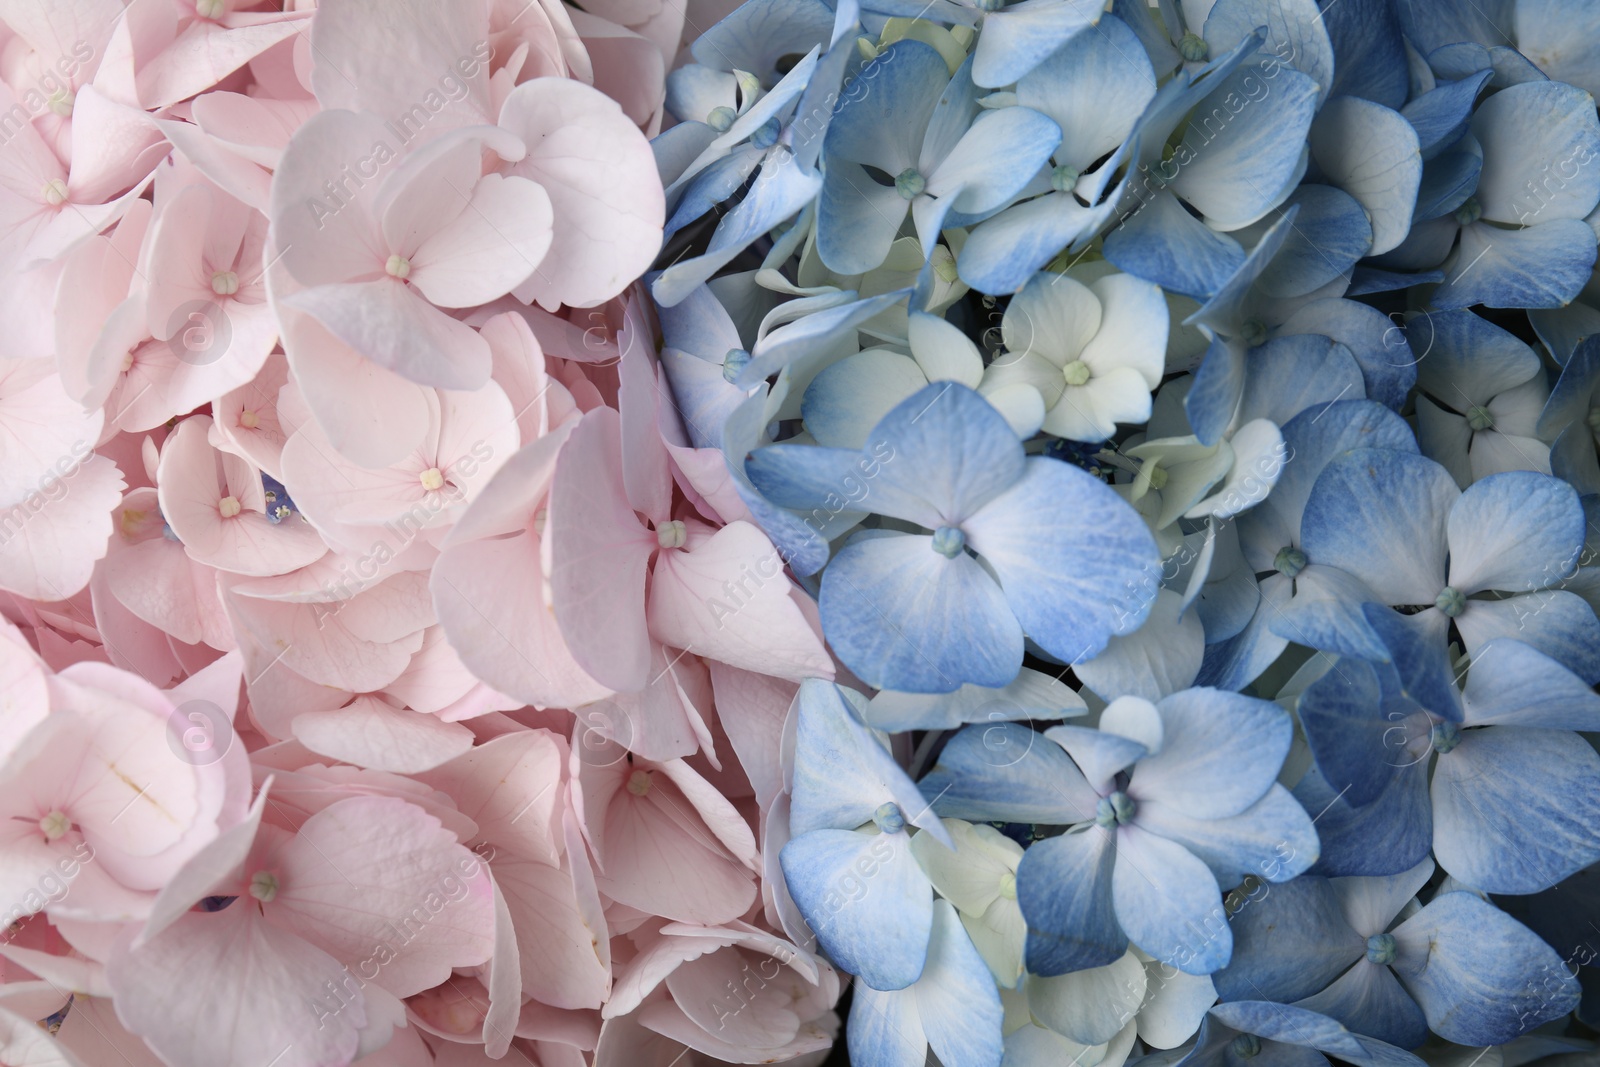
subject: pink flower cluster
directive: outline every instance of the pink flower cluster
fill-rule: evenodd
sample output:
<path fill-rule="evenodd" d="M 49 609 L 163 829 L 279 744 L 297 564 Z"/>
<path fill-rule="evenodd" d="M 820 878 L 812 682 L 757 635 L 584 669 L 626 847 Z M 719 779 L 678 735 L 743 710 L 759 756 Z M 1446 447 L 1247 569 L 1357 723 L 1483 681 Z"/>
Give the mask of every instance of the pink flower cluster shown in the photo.
<path fill-rule="evenodd" d="M 629 288 L 659 252 L 665 202 L 647 137 L 660 127 L 663 79 L 686 29 L 681 5 L 634 0 L 567 6 L 560 0 L 7 0 L 0 16 L 0 785 L 0 1062 L 132 1067 L 459 1067 L 496 1061 L 559 1066 L 822 1060 L 838 1028 L 839 976 L 806 944 L 776 862 L 787 831 L 783 727 L 800 678 L 835 676 L 813 608 L 731 488 L 720 451 L 692 448 L 664 391 L 646 296 Z"/>

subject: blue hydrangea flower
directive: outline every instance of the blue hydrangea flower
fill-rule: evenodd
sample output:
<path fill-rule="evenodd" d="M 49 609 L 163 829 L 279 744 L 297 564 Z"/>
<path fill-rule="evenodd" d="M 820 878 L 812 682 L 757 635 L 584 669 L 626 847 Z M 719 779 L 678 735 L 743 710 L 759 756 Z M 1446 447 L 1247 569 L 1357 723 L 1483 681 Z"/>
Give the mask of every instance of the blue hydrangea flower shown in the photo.
<path fill-rule="evenodd" d="M 875 687 L 917 692 L 950 692 L 967 683 L 994 688 L 1010 684 L 1021 667 L 1024 634 L 1063 663 L 1096 655 L 1112 635 L 1135 629 L 1149 612 L 1157 570 L 1154 544 L 1143 523 L 1107 486 L 1082 471 L 1042 458 L 1028 458 L 1004 418 L 970 388 L 949 382 L 932 383 L 896 407 L 874 428 L 864 451 L 777 444 L 751 453 L 746 465 L 750 479 L 773 504 L 803 512 L 844 504 L 847 487 L 860 486 L 860 496 L 851 506 L 922 528 L 920 534 L 888 527 L 857 532 L 836 554 L 822 576 L 820 605 L 825 631 L 838 656 L 862 679 Z"/>

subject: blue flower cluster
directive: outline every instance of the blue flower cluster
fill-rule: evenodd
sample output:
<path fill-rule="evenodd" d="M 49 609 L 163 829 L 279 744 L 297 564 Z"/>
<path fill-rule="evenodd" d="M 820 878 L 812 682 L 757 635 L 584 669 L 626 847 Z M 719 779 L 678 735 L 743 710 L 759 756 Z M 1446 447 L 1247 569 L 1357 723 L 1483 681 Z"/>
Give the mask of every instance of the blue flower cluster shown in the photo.
<path fill-rule="evenodd" d="M 668 249 L 651 281 L 688 479 L 708 501 L 760 524 L 817 608 L 839 675 L 802 684 L 787 725 L 788 792 L 766 834 L 788 886 L 776 904 L 789 933 L 855 976 L 846 1038 L 852 1063 L 872 1066 L 1050 1067 L 1288 1067 L 1465 1064 L 1494 1046 L 1505 1065 L 1589 1049 L 1600 1016 L 1600 773 L 1600 272 L 1600 4 L 1566 0 L 750 0 L 702 35 L 668 83 L 673 124 L 653 142 L 668 197 Z"/>

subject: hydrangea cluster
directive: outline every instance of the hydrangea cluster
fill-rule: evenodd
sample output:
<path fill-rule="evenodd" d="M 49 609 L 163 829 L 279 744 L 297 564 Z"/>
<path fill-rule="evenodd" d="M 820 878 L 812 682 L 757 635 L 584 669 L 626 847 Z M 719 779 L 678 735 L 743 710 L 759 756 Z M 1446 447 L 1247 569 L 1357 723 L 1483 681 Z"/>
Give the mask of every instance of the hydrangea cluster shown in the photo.
<path fill-rule="evenodd" d="M 272 0 L 268 0 L 3 0 L 0 13 L 0 839 L 0 1063 L 46 1067 L 703 1067 L 723 1063 L 910 1067 L 1515 1067 L 1595 1051 L 1600 1011 L 1600 311 L 1600 8 L 1573 0 Z"/>
<path fill-rule="evenodd" d="M 724 517 L 755 522 L 811 595 L 838 671 L 801 683 L 766 842 L 785 874 L 782 929 L 852 976 L 845 1045 L 859 1067 L 1087 1067 L 1317 1064 L 1520 1063 L 1595 1047 L 1600 859 L 1600 524 L 1600 275 L 1595 272 L 1600 199 L 1600 21 L 1588 4 L 1361 0 L 1027 0 L 1023 3 L 750 0 L 694 41 L 693 61 L 668 75 L 670 126 L 652 142 L 667 194 L 666 251 L 649 279 L 663 334 L 661 364 L 685 437 L 706 466 L 681 472 Z"/>

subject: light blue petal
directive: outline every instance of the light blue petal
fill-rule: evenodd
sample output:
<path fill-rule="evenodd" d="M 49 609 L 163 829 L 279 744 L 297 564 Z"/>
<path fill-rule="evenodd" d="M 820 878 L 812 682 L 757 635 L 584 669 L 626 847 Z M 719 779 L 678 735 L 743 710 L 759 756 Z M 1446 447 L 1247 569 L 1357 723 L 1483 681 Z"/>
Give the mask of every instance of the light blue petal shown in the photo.
<path fill-rule="evenodd" d="M 789 130 L 796 164 L 806 171 L 815 168 L 820 157 L 827 132 L 835 112 L 834 104 L 840 99 L 842 82 L 846 72 L 861 57 L 851 37 L 842 35 L 857 27 L 855 12 L 858 6 L 855 0 L 842 0 L 836 6 L 833 44 L 822 56 L 797 105 Z"/>
<path fill-rule="evenodd" d="M 1303 1008 L 1260 1001 L 1238 1001 L 1212 1007 L 1211 1014 L 1234 1028 L 1277 1042 L 1291 1043 L 1323 1052 L 1360 1067 L 1420 1067 L 1424 1063 L 1417 1056 L 1381 1041 L 1351 1032 L 1341 1024 Z"/>
<path fill-rule="evenodd" d="M 958 274 L 969 286 L 994 296 L 1014 293 L 1077 238 L 1110 214 L 1108 208 L 1083 208 L 1071 194 L 1051 193 L 1014 205 L 974 227 L 957 258 Z"/>
<path fill-rule="evenodd" d="M 690 291 L 682 301 L 657 311 L 663 335 L 663 347 L 677 350 L 720 366 L 728 351 L 742 346 L 739 334 L 727 310 L 709 288 L 701 287 Z"/>
<path fill-rule="evenodd" d="M 739 102 L 738 81 L 730 71 L 720 70 L 697 63 L 691 63 L 670 72 L 666 78 L 665 106 L 672 115 L 683 121 L 704 122 L 711 111 L 718 106 L 725 106 L 732 110 L 737 109 Z"/>
<path fill-rule="evenodd" d="M 651 293 L 662 306 L 673 306 L 729 263 L 750 245 L 786 220 L 792 218 L 814 199 L 822 183 L 821 175 L 770 155 L 745 196 L 720 222 L 705 253 L 676 263 L 662 271 L 652 284 Z"/>
<path fill-rule="evenodd" d="M 1404 3 L 1394 5 L 1404 33 L 1419 52 L 1425 56 L 1441 47 L 1462 42 L 1472 42 L 1486 47 L 1515 39 L 1514 0 L 1476 0 L 1472 3 L 1449 2 L 1428 4 Z"/>
<path fill-rule="evenodd" d="M 1419 1002 L 1434 1033 L 1458 1044 L 1488 1046 L 1506 1042 L 1547 1021 L 1569 1013 L 1578 1003 L 1580 989 L 1555 952 L 1525 927 L 1470 892 L 1452 892 L 1441 895 L 1394 931 L 1399 950 L 1393 968 L 1410 994 Z"/>
<path fill-rule="evenodd" d="M 1218 229 L 1233 230 L 1257 221 L 1282 202 L 1304 165 L 1303 146 L 1318 104 L 1317 83 L 1295 70 L 1282 69 L 1270 86 L 1252 69 L 1244 68 L 1229 76 L 1198 108 L 1173 159 L 1179 169 L 1171 188 Z M 1261 106 L 1270 97 L 1271 106 Z"/>
<path fill-rule="evenodd" d="M 691 52 L 699 63 L 718 70 L 743 70 L 759 75 L 768 86 L 777 81 L 776 63 L 784 55 L 803 55 L 815 47 L 827 48 L 834 20 L 833 12 L 820 0 L 754 0 L 737 7 L 728 15 L 698 35 L 691 47 Z"/>
<path fill-rule="evenodd" d="M 941 1063 L 977 1067 L 999 1067 L 1003 1053 L 1002 1030 L 1003 1012 L 997 988 L 992 975 L 950 903 L 941 899 L 935 905 L 933 932 L 925 972 L 914 987 L 922 1027 L 932 1049 Z"/>
<path fill-rule="evenodd" d="M 1600 331 L 1595 337 L 1579 337 L 1574 344 L 1537 424 L 1537 433 L 1546 439 L 1560 433 L 1564 428 L 1586 417 L 1600 391 Z M 1550 345 L 1553 351 L 1558 346 Z"/>
<path fill-rule="evenodd" d="M 911 730 L 954 729 L 968 723 L 993 724 L 1023 719 L 1049 721 L 1081 715 L 1085 710 L 1084 700 L 1062 681 L 1037 671 L 1024 668 L 1012 684 L 998 689 L 967 685 L 949 695 L 929 695 L 882 691 L 870 700 L 865 720 L 876 729 L 894 733 Z"/>
<path fill-rule="evenodd" d="M 1429 271 L 1414 273 L 1393 272 L 1371 267 L 1358 265 L 1352 274 L 1350 284 L 1344 295 L 1350 297 L 1398 291 L 1418 285 L 1432 285 L 1441 282 L 1444 276 L 1443 271 Z"/>
<path fill-rule="evenodd" d="M 1134 823 L 1183 845 L 1210 869 L 1220 885 L 1237 885 L 1249 874 L 1273 883 L 1287 881 L 1309 869 L 1319 857 L 1319 841 L 1310 817 L 1286 789 L 1274 783 L 1260 800 L 1238 815 L 1215 819 L 1194 818 L 1169 805 L 1145 805 Z"/>
<path fill-rule="evenodd" d="M 1156 22 L 1154 8 L 1143 0 L 1113 0 L 1112 13 L 1136 34 L 1137 39 L 1152 66 L 1152 71 L 1163 79 L 1181 65 L 1182 58 L 1163 27 Z M 1164 0 L 1169 6 L 1172 0 Z M 1169 24 L 1178 25 L 1176 20 Z"/>
<path fill-rule="evenodd" d="M 875 166 L 893 178 L 907 168 L 917 167 L 927 126 L 950 77 L 945 61 L 933 47 L 919 41 L 904 39 L 892 44 L 854 75 L 836 109 L 823 146 L 827 161 L 842 160 Z"/>
<path fill-rule="evenodd" d="M 1538 355 L 1520 339 L 1468 310 L 1432 311 L 1409 320 L 1406 330 L 1413 350 L 1422 352 L 1418 366 L 1418 385 L 1440 402 L 1461 413 L 1476 405 L 1487 405 L 1495 396 L 1528 380 L 1541 371 Z"/>
<path fill-rule="evenodd" d="M 1204 656 L 1205 628 L 1196 612 L 1183 612 L 1181 595 L 1171 590 L 1162 590 L 1148 620 L 1134 633 L 1112 638 L 1101 656 L 1075 664 L 1074 672 L 1081 683 L 1107 701 L 1121 696 L 1136 696 L 1152 702 L 1190 686 Z"/>
<path fill-rule="evenodd" d="M 1405 49 L 1398 21 L 1388 0 L 1352 0 L 1348 3 L 1324 7 L 1321 14 L 1334 50 L 1334 80 L 1329 94 L 1358 96 L 1396 109 L 1406 102 L 1410 90 Z"/>
<path fill-rule="evenodd" d="M 1080 33 L 1015 82 L 1018 102 L 1046 115 L 1060 126 L 1063 139 L 1053 159 L 1082 173 L 1127 140 L 1144 109 L 1156 92 L 1156 78 L 1137 36 L 1120 18 L 1103 16 L 1094 33 Z M 986 35 L 979 44 L 980 64 L 985 39 L 997 20 L 993 15 L 986 22 Z"/>
<path fill-rule="evenodd" d="M 1347 348 L 1321 335 L 1282 335 L 1249 352 L 1246 386 L 1237 417 L 1240 424 L 1263 417 L 1284 428 L 1303 410 L 1335 401 L 1360 401 L 1365 394 L 1360 368 Z M 1301 459 L 1285 437 L 1285 456 Z M 1285 458 L 1285 469 L 1291 460 Z"/>
<path fill-rule="evenodd" d="M 1184 295 L 1203 300 L 1217 292 L 1245 261 L 1244 249 L 1233 238 L 1215 231 L 1186 211 L 1170 192 L 1161 190 L 1142 202 L 1105 237 L 1103 248 L 1106 258 L 1121 270 Z"/>
<path fill-rule="evenodd" d="M 908 835 L 868 833 L 845 830 L 818 830 L 792 838 L 781 850 L 780 860 L 789 892 L 826 953 L 838 966 L 875 988 L 900 989 L 913 983 L 924 969 L 932 921 L 933 888 L 913 856 Z"/>
<path fill-rule="evenodd" d="M 1397 247 L 1408 234 L 1422 174 L 1422 162 L 1416 130 L 1397 112 L 1373 102 L 1351 97 L 1331 99 L 1309 131 L 1312 156 L 1327 179 L 1359 201 L 1371 220 L 1372 254 L 1378 255 Z"/>
<path fill-rule="evenodd" d="M 819 829 L 856 829 L 872 821 L 875 814 L 885 802 L 898 805 L 906 822 L 927 828 L 943 841 L 947 835 L 918 788 L 852 711 L 838 687 L 818 678 L 803 681 L 795 704 L 797 717 L 794 766 L 789 827 L 795 837 Z"/>
<path fill-rule="evenodd" d="M 1449 472 L 1429 459 L 1407 453 L 1375 449 L 1356 449 L 1333 460 L 1321 473 L 1308 500 L 1302 522 L 1302 545 L 1312 563 L 1339 568 L 1357 577 L 1391 604 L 1431 604 L 1446 584 L 1446 525 L 1450 510 L 1461 494 Z"/>
<path fill-rule="evenodd" d="M 1485 219 L 1506 224 L 1529 225 L 1554 220 L 1575 220 L 1587 217 L 1600 199 L 1600 174 L 1589 164 L 1600 154 L 1600 123 L 1592 96 L 1579 88 L 1557 82 L 1541 81 L 1517 85 L 1487 98 L 1472 117 L 1472 131 L 1483 146 L 1485 164 L 1476 195 Z"/>
<path fill-rule="evenodd" d="M 1046 164 L 1062 137 L 1055 123 L 1038 112 L 1020 105 L 982 112 L 928 177 L 928 196 L 952 199 L 952 208 L 974 216 L 998 209 L 1015 197 L 1039 169 Z M 1074 0 L 1025 0 L 1025 2 L 1070 3 Z"/>
<path fill-rule="evenodd" d="M 1294 579 L 1294 597 L 1267 623 L 1272 632 L 1295 643 L 1330 653 L 1381 662 L 1387 659 L 1388 652 L 1366 621 L 1360 606 L 1379 600 L 1379 595 L 1357 578 L 1340 569 L 1311 564 Z"/>
<path fill-rule="evenodd" d="M 1325 406 L 1309 407 L 1283 425 L 1286 461 L 1274 489 L 1262 503 L 1237 518 L 1241 548 L 1248 562 L 1258 572 L 1275 568 L 1276 553 L 1286 547 L 1298 547 L 1301 539 L 1301 515 L 1317 477 L 1333 458 L 1356 447 L 1376 447 L 1416 452 L 1416 444 L 1408 424 L 1389 409 L 1371 401 L 1347 398 Z"/>
<path fill-rule="evenodd" d="M 1221 440 L 1228 426 L 1232 423 L 1245 387 L 1247 344 L 1243 341 L 1218 334 L 1212 341 L 1184 399 L 1185 414 L 1196 438 L 1204 445 L 1215 445 Z"/>
<path fill-rule="evenodd" d="M 1510 592 L 1523 592 L 1555 586 L 1575 571 L 1584 543 L 1587 523 L 1575 489 L 1557 478 L 1529 471 L 1512 471 L 1487 476 L 1473 483 L 1462 494 L 1449 516 L 1450 584 L 1467 593 L 1488 589 Z"/>
<path fill-rule="evenodd" d="M 1382 605 L 1364 604 L 1362 610 L 1369 625 L 1386 647 L 1392 668 L 1390 696 L 1399 696 L 1425 709 L 1435 716 L 1454 722 L 1461 721 L 1462 712 L 1455 672 L 1443 642 L 1432 640 L 1408 619 Z"/>
<path fill-rule="evenodd" d="M 1025 958 L 1030 973 L 1053 976 L 1112 963 L 1126 951 L 1128 939 L 1119 926 L 1112 901 L 1113 870 L 1118 857 L 1114 833 L 1091 824 L 1087 829 L 1038 841 L 1025 851 L 1017 871 L 1017 899 L 1028 928 Z"/>
<path fill-rule="evenodd" d="M 1171 965 L 1188 974 L 1210 974 L 1226 964 L 1232 954 L 1232 937 L 1216 879 L 1204 863 L 1179 844 L 1134 826 L 1119 827 L 1112 887 L 1116 918 L 1129 939 L 1159 962 Z"/>
<path fill-rule="evenodd" d="M 1346 346 L 1361 366 L 1368 397 L 1397 411 L 1403 406 L 1416 379 L 1416 357 L 1407 343 L 1404 330 L 1377 309 L 1353 300 L 1330 299 L 1315 301 L 1296 310 L 1282 325 L 1281 333 L 1321 333 Z"/>
<path fill-rule="evenodd" d="M 1420 1007 L 1406 992 L 1390 969 L 1363 958 L 1319 994 L 1298 1001 L 1297 1006 L 1323 1014 L 1345 1025 L 1360 1034 L 1404 1048 L 1413 1048 L 1422 1044 L 1429 1035 L 1427 1022 Z"/>
<path fill-rule="evenodd" d="M 928 1048 L 914 994 L 908 989 L 880 992 L 863 982 L 853 995 L 846 1035 L 850 1062 L 865 1067 L 925 1067 L 928 1057 Z"/>
<path fill-rule="evenodd" d="M 1400 725 L 1404 712 L 1392 718 L 1385 714 L 1383 690 L 1375 666 L 1346 657 L 1336 662 L 1334 668 L 1307 687 L 1299 699 L 1297 710 L 1318 769 L 1348 803 L 1357 807 L 1376 801 L 1398 774 L 1406 773 L 1415 759 L 1403 750 L 1409 734 Z"/>
<path fill-rule="evenodd" d="M 1279 885 L 1259 885 L 1244 896 L 1231 920 L 1235 948 L 1229 965 L 1212 976 L 1222 1000 L 1251 1000 L 1264 995 L 1283 1002 L 1296 1001 L 1321 991 L 1366 953 L 1365 937 L 1353 930 L 1345 920 L 1337 895 L 1326 879 L 1308 876 Z"/>
<path fill-rule="evenodd" d="M 1066 750 L 1097 794 L 1107 794 L 1113 789 L 1112 780 L 1116 775 L 1147 755 L 1149 750 L 1141 743 L 1112 732 L 1068 724 L 1049 728 L 1044 735 Z"/>
<path fill-rule="evenodd" d="M 1147 618 L 1159 583 L 1159 556 L 1147 526 L 1126 502 L 1101 481 L 1074 467 L 1047 458 L 1028 459 L 1023 477 L 963 524 L 970 544 L 997 573 L 1007 601 L 1031 639 L 1066 664 L 1098 654 L 1112 635 L 1132 632 Z M 968 455 L 964 461 L 975 466 L 983 460 Z"/>
<path fill-rule="evenodd" d="M 804 512 L 816 508 L 843 506 L 843 501 L 852 498 L 854 503 L 864 504 L 869 492 L 867 478 L 873 467 L 859 450 L 781 443 L 757 449 L 748 456 L 743 467 L 753 483 L 772 504 Z"/>
<path fill-rule="evenodd" d="M 932 112 L 914 162 L 918 170 L 931 181 L 931 176 L 967 132 L 981 112 L 978 102 L 980 91 L 973 83 L 971 77 L 973 58 L 968 56 L 949 79 L 947 87 L 942 91 Z"/>
<path fill-rule="evenodd" d="M 1284 298 L 1303 296 L 1325 286 L 1350 273 L 1357 261 L 1369 254 L 1373 239 L 1372 226 L 1362 205 L 1347 193 L 1330 186 L 1309 184 L 1300 186 L 1285 202 L 1285 206 L 1294 205 L 1300 208 L 1295 226 L 1284 245 L 1258 283 L 1262 293 L 1269 297 Z"/>
<path fill-rule="evenodd" d="M 1481 646 L 1473 658 L 1464 695 L 1464 722 L 1468 725 L 1500 725 L 1600 732 L 1600 697 L 1584 681 L 1549 657 L 1522 641 L 1498 637 Z"/>
<path fill-rule="evenodd" d="M 880 184 L 859 164 L 841 158 L 828 160 L 818 208 L 817 253 L 830 270 L 842 275 L 858 275 L 874 269 L 883 263 L 911 205 L 893 186 Z"/>
<path fill-rule="evenodd" d="M 986 15 L 974 58 L 972 77 L 977 86 L 999 88 L 1015 83 L 1059 48 L 1080 36 L 1100 19 L 1104 4 L 1095 0 L 1023 0 Z"/>
<path fill-rule="evenodd" d="M 1425 773 L 1397 775 L 1373 802 L 1361 807 L 1352 807 L 1313 767 L 1292 791 L 1308 812 L 1314 812 L 1322 852 L 1314 870 L 1323 875 L 1389 875 L 1409 870 L 1428 857 L 1432 838 L 1431 809 Z"/>
<path fill-rule="evenodd" d="M 1579 220 L 1552 218 L 1521 229 L 1496 228 L 1480 222 L 1463 228 L 1454 261 L 1448 269 L 1446 279 L 1430 300 L 1436 308 L 1457 308 L 1480 304 L 1495 308 L 1558 308 L 1575 299 L 1588 279 L 1596 257 L 1596 238 L 1594 230 Z"/>
<path fill-rule="evenodd" d="M 662 186 L 671 186 L 701 155 L 717 137 L 716 131 L 706 124 L 695 121 L 682 121 L 658 135 L 650 141 Z M 669 209 L 674 206 L 674 198 L 669 195 L 667 203 Z"/>
<path fill-rule="evenodd" d="M 1465 132 L 1479 93 L 1492 75 L 1492 71 L 1485 70 L 1461 80 L 1441 82 L 1433 89 L 1408 103 L 1400 111 L 1416 131 L 1423 159 L 1431 159 L 1452 145 Z"/>
<path fill-rule="evenodd" d="M 1251 249 L 1244 262 L 1200 308 L 1184 320 L 1185 325 L 1202 325 L 1228 336 L 1238 336 L 1250 312 L 1247 303 L 1257 281 L 1279 251 L 1291 232 L 1299 209 L 1292 206 L 1283 212 Z M 1307 330 L 1295 332 L 1317 332 Z"/>
<path fill-rule="evenodd" d="M 671 348 L 664 348 L 661 353 L 661 364 L 667 376 L 675 405 L 692 445 L 697 448 L 721 448 L 722 429 L 727 420 L 746 398 L 745 392 L 726 382 L 720 365 Z"/>
<path fill-rule="evenodd" d="M 1425 859 L 1411 869 L 1388 876 L 1342 877 L 1331 882 L 1350 927 L 1363 938 L 1387 931 L 1394 923 L 1396 918 L 1428 883 L 1436 869 L 1432 859 Z"/>
<path fill-rule="evenodd" d="M 1258 593 L 1259 603 L 1246 628 L 1224 641 L 1208 643 L 1196 684 L 1236 691 L 1243 689 L 1263 673 L 1287 647 L 1289 642 L 1272 631 L 1269 625 L 1287 602 L 1292 592 L 1292 582 L 1283 575 L 1271 575 L 1260 583 Z"/>
<path fill-rule="evenodd" d="M 1438 758 L 1431 789 L 1434 815 L 1434 850 L 1440 866 L 1464 883 L 1489 892 L 1523 894 L 1544 890 L 1600 858 L 1600 754 L 1568 731 L 1496 726 L 1464 733 L 1458 746 Z"/>
<path fill-rule="evenodd" d="M 870 686 L 916 692 L 952 692 L 967 683 L 999 688 L 1013 681 L 1022 665 L 1022 630 L 995 581 L 969 554 L 949 558 L 934 550 L 932 536 L 888 533 L 881 537 L 854 537 L 834 558 L 823 574 L 819 605 L 825 633 L 837 656 Z"/>
<path fill-rule="evenodd" d="M 1280 57 L 1288 56 L 1288 65 L 1306 75 L 1318 88 L 1317 105 L 1321 106 L 1334 79 L 1335 66 L 1333 46 L 1316 0 L 1217 0 L 1205 20 L 1203 34 L 1213 53 L 1223 52 L 1243 40 L 1259 27 L 1265 27 L 1267 32 L 1261 51 Z"/>
<path fill-rule="evenodd" d="M 1171 694 L 1156 704 L 1165 730 L 1160 750 L 1139 761 L 1127 790 L 1136 800 L 1154 802 L 1189 817 L 1213 819 L 1239 814 L 1260 799 L 1276 779 L 1295 732 L 1290 715 L 1276 704 L 1226 691 L 1195 688 Z"/>
<path fill-rule="evenodd" d="M 1060 826 L 1075 824 L 1093 819 L 1099 798 L 1064 749 L 1021 724 L 1005 722 L 965 727 L 947 742 L 932 770 L 920 782 L 939 816 L 978 822 L 998 821 Z"/>
<path fill-rule="evenodd" d="M 1413 217 L 1414 221 L 1434 220 L 1452 214 L 1467 201 L 1475 190 L 1482 168 L 1482 153 L 1473 142 L 1464 141 L 1461 148 L 1446 152 L 1425 163 Z"/>
<path fill-rule="evenodd" d="M 770 331 L 751 350 L 752 357 L 734 384 L 750 389 L 784 367 L 828 349 L 869 319 L 905 300 L 908 291 L 902 289 L 818 310 Z"/>
<path fill-rule="evenodd" d="M 1600 493 L 1600 463 L 1597 459 L 1592 432 L 1584 422 L 1574 422 L 1558 436 L 1550 451 L 1552 473 L 1568 482 L 1587 496 Z"/>

